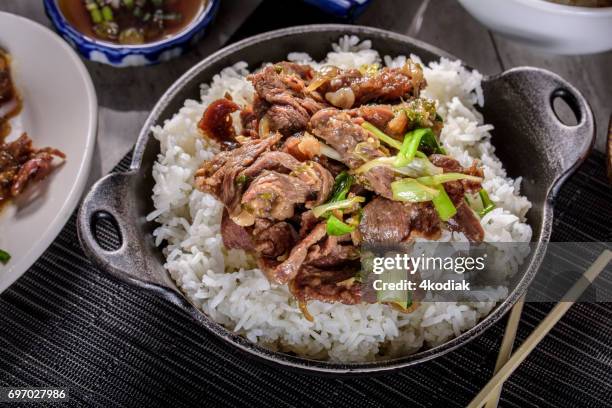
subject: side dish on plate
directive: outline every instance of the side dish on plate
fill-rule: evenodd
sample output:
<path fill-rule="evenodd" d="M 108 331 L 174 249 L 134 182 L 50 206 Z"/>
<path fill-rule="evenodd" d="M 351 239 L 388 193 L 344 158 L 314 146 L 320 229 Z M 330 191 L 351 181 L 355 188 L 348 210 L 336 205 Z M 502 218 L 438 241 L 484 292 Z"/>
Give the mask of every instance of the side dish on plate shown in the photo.
<path fill-rule="evenodd" d="M 42 180 L 54 169 L 55 159 L 65 160 L 66 155 L 62 152 L 53 148 L 34 148 L 32 139 L 24 132 L 20 137 L 12 141 L 5 140 L 11 130 L 9 119 L 20 113 L 22 106 L 22 100 L 12 81 L 10 55 L 0 50 L 0 211 L 5 203 L 17 197 L 23 193 L 28 184 Z M 5 256 L 1 256 L 0 261 L 7 260 Z"/>
<path fill-rule="evenodd" d="M 148 216 L 161 224 L 154 233 L 158 246 L 165 243 L 166 269 L 189 299 L 215 321 L 265 347 L 317 359 L 346 362 L 384 359 L 413 353 L 425 347 L 438 345 L 472 327 L 508 294 L 493 289 L 479 302 L 380 303 L 364 296 L 359 276 L 361 247 L 366 243 L 431 242 L 529 242 L 532 230 L 524 218 L 531 204 L 519 191 L 520 179 L 509 179 L 490 142 L 490 129 L 474 106 L 484 103 L 479 73 L 447 59 L 424 66 L 417 56 L 381 57 L 368 43 L 349 36 L 342 38 L 325 60 L 317 63 L 304 53 L 290 53 L 286 61 L 268 64 L 251 73 L 244 62 L 222 70 L 210 84 L 202 86 L 202 102 L 190 100 L 170 121 L 152 130 L 162 149 L 153 169 L 155 211 Z"/>

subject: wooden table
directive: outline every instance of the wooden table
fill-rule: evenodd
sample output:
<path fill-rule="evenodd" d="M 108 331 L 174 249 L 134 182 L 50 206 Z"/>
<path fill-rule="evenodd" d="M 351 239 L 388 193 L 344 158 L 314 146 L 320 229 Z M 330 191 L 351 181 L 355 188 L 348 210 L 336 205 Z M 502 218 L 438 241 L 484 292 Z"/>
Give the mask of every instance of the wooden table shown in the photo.
<path fill-rule="evenodd" d="M 169 85 L 195 63 L 226 44 L 240 27 L 240 36 L 290 25 L 338 21 L 296 0 L 282 0 L 287 10 L 291 9 L 293 13 L 278 14 L 278 0 L 222 0 L 220 11 L 209 33 L 192 52 L 169 63 L 151 67 L 118 69 L 94 63 L 85 62 L 96 88 L 99 104 L 99 133 L 90 183 L 107 173 L 131 149 L 150 110 Z M 607 77 L 612 71 L 612 52 L 597 55 L 568 57 L 544 54 L 514 43 L 489 31 L 475 20 L 454 0 L 373 0 L 371 5 L 355 22 L 411 35 L 448 51 L 485 74 L 495 74 L 514 66 L 529 65 L 547 68 L 566 78 L 581 90 L 592 105 L 598 124 L 597 149 L 604 150 L 608 119 L 612 111 L 612 81 Z M 49 22 L 44 13 L 41 1 L 27 0 L 1 0 L 0 10 L 20 14 L 50 27 Z M 243 24 L 254 12 L 256 16 L 250 19 L 246 28 Z"/>

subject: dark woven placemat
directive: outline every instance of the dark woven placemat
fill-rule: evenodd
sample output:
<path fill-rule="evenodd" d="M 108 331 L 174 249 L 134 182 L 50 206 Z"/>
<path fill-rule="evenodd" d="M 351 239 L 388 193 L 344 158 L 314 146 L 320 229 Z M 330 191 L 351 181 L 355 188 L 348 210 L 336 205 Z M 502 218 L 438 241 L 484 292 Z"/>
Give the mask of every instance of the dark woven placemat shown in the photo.
<path fill-rule="evenodd" d="M 92 267 L 79 246 L 73 217 L 53 244 L 33 267 L 0 297 L 0 386 L 58 386 L 70 388 L 70 404 L 76 406 L 281 406 L 329 406 L 464 407 L 490 378 L 504 326 L 502 321 L 467 346 L 431 362 L 375 378 L 332 379 L 298 374 L 258 363 L 232 348 L 222 344 L 194 323 L 185 313 L 155 296 L 115 281 Z M 612 404 L 612 304 L 576 304 L 510 379 L 504 389 L 501 406 L 510 407 L 548 406 L 553 407 L 604 407 Z M 612 190 L 605 180 L 603 155 L 595 152 L 582 167 L 565 185 L 558 200 L 553 241 L 612 241 Z M 546 314 L 551 305 L 526 304 L 518 337 L 521 342 Z M 126 157 L 116 169 L 125 170 L 129 161 Z"/>

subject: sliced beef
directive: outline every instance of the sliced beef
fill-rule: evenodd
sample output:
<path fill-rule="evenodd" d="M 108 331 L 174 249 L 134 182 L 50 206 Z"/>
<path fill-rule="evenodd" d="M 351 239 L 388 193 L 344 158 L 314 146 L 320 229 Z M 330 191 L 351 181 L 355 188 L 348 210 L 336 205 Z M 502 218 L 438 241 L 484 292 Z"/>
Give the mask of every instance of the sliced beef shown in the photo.
<path fill-rule="evenodd" d="M 277 220 L 285 220 L 291 218 L 294 214 L 295 206 L 306 202 L 313 192 L 307 183 L 295 177 L 273 171 L 265 170 L 252 181 L 243 195 L 241 201 L 242 209 L 257 218 L 265 218 Z"/>
<path fill-rule="evenodd" d="M 14 99 L 15 95 L 15 92 L 12 81 L 10 67 L 10 61 L 9 56 L 0 50 L 0 105 L 8 102 Z"/>
<path fill-rule="evenodd" d="M 334 149 L 340 154 L 343 163 L 347 164 L 351 168 L 355 168 L 362 164 L 363 160 L 353 154 L 358 143 L 366 142 L 369 136 L 368 132 L 360 126 L 352 122 L 351 117 L 345 112 L 331 108 L 318 111 L 311 119 L 310 124 L 314 135 L 320 138 L 328 145 Z"/>
<path fill-rule="evenodd" d="M 299 234 L 300 239 L 302 239 L 318 224 L 319 220 L 313 213 L 310 209 L 301 214 L 299 222 L 300 225 Z"/>
<path fill-rule="evenodd" d="M 289 255 L 284 261 L 271 267 L 270 263 L 266 262 L 260 262 L 260 266 L 272 281 L 282 284 L 287 283 L 295 278 L 307 257 L 309 248 L 325 237 L 326 233 L 326 224 L 323 222 L 315 226 L 310 233 L 294 246 Z"/>
<path fill-rule="evenodd" d="M 383 198 L 377 197 L 365 206 L 363 210 L 363 216 L 359 228 L 362 237 L 365 242 L 372 243 L 398 243 L 403 241 L 409 237 L 411 229 L 411 213 L 401 202 L 393 201 Z"/>
<path fill-rule="evenodd" d="M 481 183 L 472 181 L 462 180 L 444 183 L 444 188 L 453 202 L 457 210 L 456 215 L 448 221 L 448 225 L 451 230 L 456 231 L 463 232 L 470 241 L 475 242 L 481 242 L 484 238 L 484 231 L 480 223 L 480 219 L 476 215 L 466 203 L 464 199 L 466 191 L 474 193 L 481 189 Z M 442 168 L 445 173 L 452 172 L 462 173 L 483 178 L 483 172 L 481 168 L 477 167 L 475 162 L 470 168 L 465 168 L 456 160 L 449 156 L 435 154 L 429 156 L 431 162 L 435 165 Z"/>
<path fill-rule="evenodd" d="M 318 91 L 335 106 L 343 108 L 348 108 L 374 101 L 396 101 L 402 98 L 417 97 L 426 84 L 421 67 L 409 62 L 400 68 L 390 68 L 386 67 L 374 73 L 364 74 L 357 69 L 343 70 L 336 76 L 324 83 Z M 352 104 L 348 106 L 334 103 L 339 91 L 343 93 L 352 92 Z"/>
<path fill-rule="evenodd" d="M 432 203 L 430 202 L 426 202 L 422 203 L 406 203 L 404 204 L 409 213 L 411 222 L 411 229 L 410 238 L 420 237 L 431 240 L 439 238 L 441 231 L 441 221 Z"/>
<path fill-rule="evenodd" d="M 432 164 L 443 169 L 445 173 L 454 172 L 460 173 L 464 170 L 460 163 L 455 159 L 450 156 L 446 155 L 438 154 L 433 154 L 428 157 Z"/>
<path fill-rule="evenodd" d="M 280 132 L 285 135 L 290 135 L 305 129 L 308 124 L 311 115 L 323 108 L 324 104 L 307 95 L 305 89 L 304 75 L 308 76 L 308 68 L 289 63 L 282 63 L 263 68 L 260 72 L 251 75 L 247 78 L 252 82 L 257 94 L 254 104 L 254 111 L 260 115 L 259 120 L 268 120 L 270 130 Z"/>
<path fill-rule="evenodd" d="M 281 151 L 268 151 L 260 155 L 254 163 L 244 170 L 241 174 L 250 179 L 254 178 L 265 170 L 270 170 L 282 173 L 287 174 L 299 167 L 302 163 L 290 155 Z"/>
<path fill-rule="evenodd" d="M 251 251 L 255 250 L 255 246 L 251 234 L 248 229 L 235 223 L 229 216 L 228 212 L 224 211 L 221 224 L 221 234 L 225 248 L 230 249 L 242 249 L 246 251 Z"/>
<path fill-rule="evenodd" d="M 461 173 L 482 178 L 483 176 L 483 170 L 477 166 L 475 161 L 470 168 L 465 168 L 455 159 L 447 155 L 433 154 L 429 156 L 430 161 L 436 166 L 442 168 L 445 173 L 453 172 L 456 173 Z M 452 201 L 457 206 L 464 202 L 465 191 L 472 193 L 478 192 L 482 187 L 480 182 L 468 180 L 462 180 L 444 183 L 445 189 Z"/>
<path fill-rule="evenodd" d="M 482 168 L 478 167 L 476 163 L 473 163 L 471 167 L 465 168 L 455 159 L 451 157 L 446 155 L 436 154 L 429 155 L 429 159 L 434 165 L 443 169 L 445 173 L 453 172 L 466 174 L 477 177 L 484 177 L 484 174 Z"/>
<path fill-rule="evenodd" d="M 369 160 L 384 156 L 377 143 L 369 133 L 359 125 L 353 122 L 347 112 L 334 109 L 325 109 L 316 113 L 311 119 L 312 132 L 323 140 L 340 154 L 342 160 L 349 168 L 354 169 L 365 163 L 364 159 Z M 385 197 L 392 198 L 392 193 L 389 186 L 395 175 L 391 169 L 384 167 L 375 167 L 361 177 L 368 188 Z"/>
<path fill-rule="evenodd" d="M 385 133 L 395 138 L 399 141 L 403 141 L 403 137 L 408 130 L 410 123 L 407 116 L 404 111 L 395 109 L 389 105 L 363 105 L 348 112 L 355 123 L 360 124 L 366 121 L 372 124 Z"/>
<path fill-rule="evenodd" d="M 363 179 L 365 180 L 365 185 L 378 194 L 385 198 L 392 199 L 393 195 L 392 191 L 390 187 L 396 176 L 392 169 L 385 167 L 379 167 L 381 166 L 373 168 L 363 175 Z"/>
<path fill-rule="evenodd" d="M 0 142 L 0 205 L 3 201 L 19 196 L 30 182 L 36 182 L 45 178 L 54 168 L 54 158 L 65 159 L 65 154 L 57 149 L 49 148 L 37 149 L 33 147 L 31 139 L 24 133 L 21 137 L 14 141 L 9 143 Z"/>
<path fill-rule="evenodd" d="M 226 207 L 231 217 L 236 221 L 236 216 L 241 212 L 240 203 L 242 193 L 245 187 L 245 181 L 238 178 L 239 174 L 254 162 L 257 157 L 279 141 L 280 135 L 276 135 L 266 139 L 249 140 L 238 148 L 230 151 L 224 151 L 219 153 L 211 160 L 205 162 L 195 175 L 195 182 L 198 189 L 212 194 L 220 200 Z M 242 225 L 251 225 L 252 222 L 238 223 Z"/>
<path fill-rule="evenodd" d="M 318 300 L 324 302 L 332 303 L 337 302 L 350 305 L 359 304 L 361 301 L 361 285 L 353 279 L 356 274 L 356 269 L 351 267 L 329 270 L 322 269 L 312 266 L 303 266 L 293 281 L 289 285 L 291 293 L 300 301 L 305 302 L 312 300 Z"/>
<path fill-rule="evenodd" d="M 329 171 L 334 178 L 342 172 L 347 170 L 347 166 L 341 162 L 337 161 L 326 156 L 320 155 L 322 156 L 315 157 L 313 160 L 320 164 Z"/>
<path fill-rule="evenodd" d="M 258 138 L 258 117 L 254 111 L 252 106 L 246 106 L 241 109 L 240 113 L 240 117 L 242 128 L 242 134 L 248 137 L 254 138 Z"/>
<path fill-rule="evenodd" d="M 214 140 L 221 144 L 222 148 L 229 149 L 236 147 L 236 134 L 230 114 L 241 109 L 236 103 L 226 98 L 222 98 L 212 102 L 207 108 L 198 124 L 198 128 L 209 138 Z"/>
<path fill-rule="evenodd" d="M 313 79 L 315 72 L 310 65 L 299 64 L 294 62 L 283 61 L 276 64 L 275 63 L 275 67 L 280 68 L 281 74 L 290 75 L 292 74 L 297 76 L 307 83 Z"/>
<path fill-rule="evenodd" d="M 320 204 L 327 200 L 333 186 L 334 180 L 330 172 L 318 163 L 311 161 L 303 163 L 294 158 L 293 156 L 281 151 L 271 151 L 263 154 L 248 168 L 244 170 L 242 174 L 249 180 L 253 179 L 264 170 L 272 170 L 281 173 L 286 174 L 290 173 L 291 176 L 299 179 L 308 185 L 313 196 L 306 201 L 307 209 Z"/>
<path fill-rule="evenodd" d="M 448 221 L 448 225 L 451 230 L 461 232 L 465 234 L 469 241 L 477 243 L 482 242 L 484 238 L 484 231 L 479 218 L 469 206 L 464 201 L 457 206 L 457 212 L 453 218 Z"/>
<path fill-rule="evenodd" d="M 338 237 L 333 236 L 329 236 L 320 244 L 315 244 L 310 249 L 305 264 L 319 268 L 328 269 L 351 265 L 351 264 L 357 268 L 359 267 L 360 252 L 358 248 L 350 244 L 344 244 L 340 243 Z"/>
<path fill-rule="evenodd" d="M 305 204 L 307 208 L 312 208 L 315 206 L 320 205 L 326 202 L 333 188 L 334 180 L 330 172 L 317 162 L 312 161 L 303 164 L 292 172 L 292 175 L 307 183 L 310 187 L 315 196 L 310 198 Z"/>
<path fill-rule="evenodd" d="M 298 236 L 294 228 L 288 223 L 283 221 L 279 222 L 275 222 L 265 219 L 257 219 L 252 232 L 255 250 L 259 255 L 271 258 L 275 258 L 289 253 L 297 240 Z"/>

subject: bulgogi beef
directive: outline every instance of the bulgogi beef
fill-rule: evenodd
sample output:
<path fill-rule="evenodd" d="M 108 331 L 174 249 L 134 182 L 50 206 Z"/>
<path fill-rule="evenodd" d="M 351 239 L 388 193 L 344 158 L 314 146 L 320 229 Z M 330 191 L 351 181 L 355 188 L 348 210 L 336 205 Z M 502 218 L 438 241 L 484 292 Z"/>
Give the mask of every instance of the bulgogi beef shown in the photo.
<path fill-rule="evenodd" d="M 10 119 L 18 114 L 22 108 L 22 101 L 13 83 L 10 66 L 11 59 L 9 55 L 0 49 L 0 143 L 2 143 L 4 138 L 9 135 L 11 128 L 9 122 Z"/>
<path fill-rule="evenodd" d="M 14 99 L 16 95 L 15 94 L 15 90 L 13 86 L 10 69 L 10 60 L 8 55 L 0 50 L 0 106 Z"/>
<path fill-rule="evenodd" d="M 465 192 L 473 193 L 477 192 L 482 188 L 481 183 L 465 179 L 458 181 L 453 181 L 444 183 L 444 187 L 456 208 L 457 212 L 454 217 L 449 220 L 448 224 L 450 229 L 454 231 L 463 232 L 470 241 L 475 242 L 482 242 L 484 238 L 484 232 L 479 219 L 471 208 L 464 202 Z M 434 165 L 443 169 L 445 173 L 461 173 L 481 178 L 484 176 L 482 169 L 478 168 L 474 162 L 471 167 L 467 168 L 462 167 L 458 161 L 451 157 L 444 155 L 434 154 L 428 157 Z"/>
<path fill-rule="evenodd" d="M 330 303 L 337 302 L 345 304 L 352 305 L 361 303 L 361 286 L 354 280 L 355 272 L 354 268 L 349 267 L 332 270 L 326 270 L 317 268 L 313 266 L 306 265 L 301 268 L 299 273 L 289 286 L 292 293 L 299 301 L 304 302 L 311 300 L 317 300 Z"/>
<path fill-rule="evenodd" d="M 260 72 L 253 74 L 248 77 L 255 89 L 257 96 L 254 102 L 253 110 L 258 116 L 259 121 L 266 120 L 270 131 L 277 131 L 287 136 L 302 130 L 306 129 L 310 116 L 325 106 L 321 100 L 315 100 L 312 96 L 307 94 L 305 81 L 308 81 L 313 68 L 290 63 L 282 63 L 265 67 Z M 259 135 L 264 138 L 267 135 Z"/>
<path fill-rule="evenodd" d="M 264 170 L 261 174 L 256 177 L 249 185 L 242 197 L 241 203 L 243 210 L 249 213 L 255 218 L 263 218 L 277 220 L 285 220 L 293 217 L 295 206 L 306 202 L 307 199 L 313 192 L 308 184 L 296 177 L 268 170 Z"/>
<path fill-rule="evenodd" d="M 441 222 L 434 208 L 428 203 L 403 203 L 379 197 L 373 200 L 364 207 L 362 219 L 359 228 L 364 241 L 368 243 L 401 243 L 419 237 L 430 239 L 437 239 L 441 230 Z"/>
<path fill-rule="evenodd" d="M 225 248 L 230 249 L 242 249 L 246 251 L 251 251 L 255 250 L 255 245 L 252 236 L 248 229 L 235 223 L 229 216 L 227 210 L 224 210 L 221 222 L 221 234 Z"/>
<path fill-rule="evenodd" d="M 426 84 L 421 66 L 408 61 L 402 68 L 388 68 L 376 69 L 371 72 L 355 69 L 343 70 L 333 67 L 328 68 L 316 89 L 329 103 L 338 108 L 347 109 L 374 101 L 396 101 L 402 98 L 418 97 L 421 90 Z"/>
<path fill-rule="evenodd" d="M 45 178 L 54 168 L 54 158 L 65 159 L 65 154 L 57 149 L 49 148 L 37 149 L 33 147 L 32 140 L 24 133 L 19 139 L 9 143 L 5 143 L 0 139 L 0 206 L 4 202 L 21 194 L 30 182 L 36 182 Z"/>
<path fill-rule="evenodd" d="M 392 166 L 405 149 L 406 142 L 415 129 L 431 129 L 434 138 L 439 137 L 442 121 L 433 102 L 418 97 L 425 81 L 420 67 L 410 62 L 400 68 L 349 70 L 327 67 L 316 73 L 309 66 L 286 62 L 268 66 L 248 77 L 255 89 L 253 106 L 239 106 L 228 98 L 213 103 L 204 115 L 201 124 L 205 135 L 219 141 L 212 133 L 228 135 L 237 143 L 203 164 L 196 174 L 196 187 L 215 196 L 227 207 L 222 222 L 222 235 L 226 247 L 243 249 L 254 253 L 260 267 L 272 282 L 289 285 L 290 290 L 299 301 L 317 300 L 350 304 L 375 301 L 375 296 L 364 296 L 357 274 L 360 269 L 360 244 L 409 242 L 418 237 L 434 240 L 439 238 L 443 228 L 463 232 L 471 241 L 480 242 L 484 237 L 479 219 L 465 201 L 465 195 L 480 191 L 482 172 L 475 164 L 465 169 L 452 157 L 434 153 L 445 151 L 435 144 L 422 143 L 417 146 L 420 161 L 426 165 L 416 169 L 428 177 L 447 172 L 454 178 L 428 188 L 443 188 L 454 214 L 442 219 L 432 201 L 405 200 L 395 197 L 392 183 L 406 179 L 406 175 Z M 241 111 L 242 136 L 236 136 L 229 113 Z"/>
<path fill-rule="evenodd" d="M 457 207 L 457 212 L 453 218 L 448 221 L 448 226 L 450 230 L 461 232 L 472 242 L 479 243 L 483 241 L 485 233 L 479 219 L 471 208 L 464 202 L 462 202 Z"/>
<path fill-rule="evenodd" d="M 195 173 L 195 182 L 198 189 L 209 193 L 217 197 L 226 207 L 230 216 L 235 222 L 237 217 L 241 212 L 240 201 L 246 183 L 241 181 L 238 177 L 240 173 L 253 163 L 258 156 L 280 140 L 280 135 L 276 135 L 266 139 L 252 139 L 246 142 L 236 149 L 218 153 L 212 160 L 206 161 L 200 169 Z"/>
<path fill-rule="evenodd" d="M 364 241 L 368 243 L 398 243 L 404 241 L 410 234 L 411 223 L 409 211 L 402 202 L 393 201 L 383 198 L 377 197 L 365 206 L 363 212 L 363 217 L 359 226 L 360 231 Z"/>
<path fill-rule="evenodd" d="M 265 257 L 274 258 L 282 256 L 289 253 L 298 239 L 297 233 L 292 225 L 286 222 L 276 222 L 265 219 L 258 219 L 255 223 L 253 231 L 253 236 L 255 251 Z"/>
<path fill-rule="evenodd" d="M 351 169 L 357 169 L 367 161 L 386 156 L 376 139 L 372 137 L 368 131 L 354 122 L 346 111 L 341 111 L 331 108 L 318 111 L 311 119 L 312 132 L 339 153 L 341 161 Z M 362 175 L 365 186 L 386 198 L 393 198 L 390 186 L 395 177 L 393 171 L 385 167 L 375 167 Z"/>

